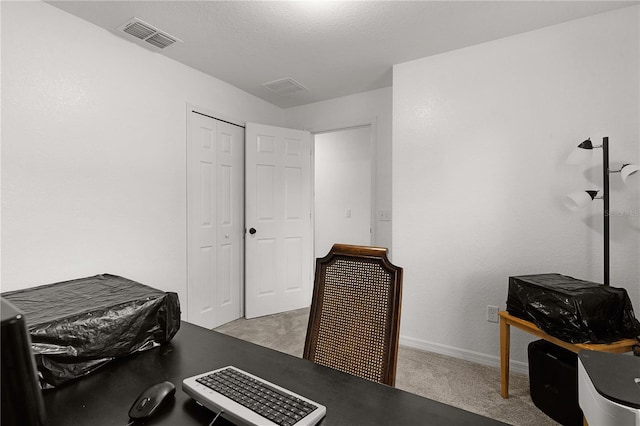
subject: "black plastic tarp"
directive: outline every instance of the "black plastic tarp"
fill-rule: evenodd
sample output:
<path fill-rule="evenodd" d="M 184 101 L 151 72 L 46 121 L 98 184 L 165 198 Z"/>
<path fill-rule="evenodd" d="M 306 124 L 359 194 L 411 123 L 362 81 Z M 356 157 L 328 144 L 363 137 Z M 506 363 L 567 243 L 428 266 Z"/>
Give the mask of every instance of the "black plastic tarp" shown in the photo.
<path fill-rule="evenodd" d="M 526 275 L 509 277 L 507 308 L 509 314 L 532 322 L 547 334 L 572 343 L 608 343 L 625 338 L 637 338 L 640 334 L 640 324 L 634 315 L 633 307 L 625 289 L 607 286 L 558 274 L 546 274 Z"/>
<path fill-rule="evenodd" d="M 155 347 L 170 341 L 180 328 L 180 307 L 177 293 L 162 291 L 119 276 L 104 274 L 5 293 L 1 295 L 19 308 L 25 315 L 43 388 L 50 388 L 90 373 L 113 359 Z"/>

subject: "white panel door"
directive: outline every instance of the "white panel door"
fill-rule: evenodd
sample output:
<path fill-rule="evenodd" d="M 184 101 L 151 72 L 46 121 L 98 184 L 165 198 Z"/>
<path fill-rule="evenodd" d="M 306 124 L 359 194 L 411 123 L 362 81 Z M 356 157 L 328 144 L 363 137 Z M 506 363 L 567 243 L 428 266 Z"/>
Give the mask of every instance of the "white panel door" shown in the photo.
<path fill-rule="evenodd" d="M 244 274 L 243 269 L 243 258 L 244 254 L 243 243 L 244 219 L 244 128 L 224 122 L 219 121 L 217 130 L 218 154 L 217 162 L 218 166 L 217 217 L 217 277 L 216 320 L 215 327 L 239 318 L 242 314 L 242 295 Z"/>
<path fill-rule="evenodd" d="M 187 156 L 188 191 L 187 292 L 187 317 L 190 322 L 208 328 L 213 328 L 240 317 L 241 313 L 243 271 L 242 263 L 243 209 L 243 167 L 244 129 L 195 112 L 190 111 Z"/>
<path fill-rule="evenodd" d="M 309 305 L 311 296 L 313 255 L 312 251 L 310 151 L 310 132 L 251 123 L 247 123 L 246 130 L 245 191 L 245 224 L 247 231 L 245 243 L 245 317 L 250 318 L 301 308 Z"/>

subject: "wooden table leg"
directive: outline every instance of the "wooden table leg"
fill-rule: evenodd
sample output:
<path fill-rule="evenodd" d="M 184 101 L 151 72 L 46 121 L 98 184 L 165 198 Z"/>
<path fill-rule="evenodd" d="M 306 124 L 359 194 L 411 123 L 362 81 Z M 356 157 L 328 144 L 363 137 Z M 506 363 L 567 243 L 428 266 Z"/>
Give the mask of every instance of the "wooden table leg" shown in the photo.
<path fill-rule="evenodd" d="M 509 372 L 510 350 L 510 326 L 507 322 L 506 319 L 500 316 L 500 353 L 501 375 L 501 397 L 507 400 L 509 392 Z"/>
<path fill-rule="evenodd" d="M 585 343 L 573 344 L 547 334 L 537 327 L 534 323 L 512 316 L 506 311 L 499 311 L 500 343 L 500 363 L 501 385 L 501 397 L 507 399 L 509 395 L 510 342 L 510 329 L 511 325 L 517 328 L 575 353 L 582 349 L 606 352 L 611 353 L 623 353 L 631 351 L 638 343 L 637 339 L 624 339 L 608 344 L 591 344 Z"/>

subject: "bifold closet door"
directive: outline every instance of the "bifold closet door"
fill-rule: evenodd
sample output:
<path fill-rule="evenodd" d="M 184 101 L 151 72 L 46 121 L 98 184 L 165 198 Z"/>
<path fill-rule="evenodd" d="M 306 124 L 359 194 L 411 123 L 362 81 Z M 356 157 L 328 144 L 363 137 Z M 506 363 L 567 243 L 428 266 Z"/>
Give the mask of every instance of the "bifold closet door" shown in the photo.
<path fill-rule="evenodd" d="M 188 236 L 187 241 L 187 317 L 190 322 L 208 328 L 213 328 L 240 317 L 242 313 L 243 273 L 243 240 L 244 128 L 190 110 L 187 155 Z"/>

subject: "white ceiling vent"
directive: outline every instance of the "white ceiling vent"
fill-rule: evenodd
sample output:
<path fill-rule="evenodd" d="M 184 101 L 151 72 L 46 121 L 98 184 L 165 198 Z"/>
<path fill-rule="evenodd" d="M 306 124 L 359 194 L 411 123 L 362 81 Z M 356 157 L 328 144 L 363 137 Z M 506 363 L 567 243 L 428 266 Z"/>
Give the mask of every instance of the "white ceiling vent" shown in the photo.
<path fill-rule="evenodd" d="M 300 83 L 294 79 L 290 77 L 280 79 L 276 80 L 263 84 L 263 86 L 269 89 L 278 94 L 283 95 L 288 95 L 296 92 L 303 91 L 307 91 L 308 89 Z"/>
<path fill-rule="evenodd" d="M 135 17 L 134 17 L 117 28 L 118 32 L 125 36 L 127 38 L 139 42 L 142 44 L 155 50 L 161 50 L 177 42 L 182 42 L 180 39 L 160 30 L 153 26 Z"/>

